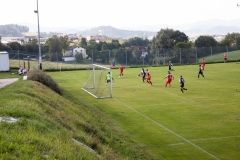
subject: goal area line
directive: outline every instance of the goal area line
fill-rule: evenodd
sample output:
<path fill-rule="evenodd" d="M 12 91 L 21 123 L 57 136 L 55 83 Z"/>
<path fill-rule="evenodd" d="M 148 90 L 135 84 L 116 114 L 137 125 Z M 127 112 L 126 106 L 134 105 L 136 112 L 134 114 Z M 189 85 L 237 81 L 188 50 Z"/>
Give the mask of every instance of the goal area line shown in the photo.
<path fill-rule="evenodd" d="M 106 98 L 113 98 L 110 96 L 97 96 L 90 92 L 84 88 L 81 89 L 88 93 L 94 97 L 98 99 L 100 99 L 103 98 L 101 99 Z"/>

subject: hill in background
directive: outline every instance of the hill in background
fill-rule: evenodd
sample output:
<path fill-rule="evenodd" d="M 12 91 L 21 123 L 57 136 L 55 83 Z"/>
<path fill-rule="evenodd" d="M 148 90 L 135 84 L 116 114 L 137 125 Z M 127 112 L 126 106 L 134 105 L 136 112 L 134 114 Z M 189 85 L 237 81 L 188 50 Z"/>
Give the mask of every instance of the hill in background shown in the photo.
<path fill-rule="evenodd" d="M 100 34 L 105 35 L 108 37 L 115 37 L 124 39 L 128 39 L 134 37 L 140 37 L 142 38 L 155 36 L 161 29 L 172 28 L 170 29 L 178 30 L 185 33 L 189 37 L 193 36 L 206 35 L 225 35 L 228 33 L 236 32 L 240 32 L 240 19 L 230 20 L 232 21 L 226 21 L 218 19 L 212 19 L 214 20 L 201 21 L 189 24 L 177 25 L 160 24 L 158 25 L 146 25 L 131 27 L 127 26 L 120 29 L 112 26 L 87 27 L 82 26 L 78 27 L 54 27 L 40 26 L 40 32 L 46 32 L 44 33 L 54 32 L 70 34 L 76 34 L 76 33 L 80 34 L 85 37 L 87 36 L 94 35 L 98 35 Z M 29 27 L 29 32 L 37 32 L 37 26 L 36 24 L 24 23 L 19 24 L 25 26 Z M 0 29 L 0 35 L 5 36 L 5 33 L 4 35 Z"/>

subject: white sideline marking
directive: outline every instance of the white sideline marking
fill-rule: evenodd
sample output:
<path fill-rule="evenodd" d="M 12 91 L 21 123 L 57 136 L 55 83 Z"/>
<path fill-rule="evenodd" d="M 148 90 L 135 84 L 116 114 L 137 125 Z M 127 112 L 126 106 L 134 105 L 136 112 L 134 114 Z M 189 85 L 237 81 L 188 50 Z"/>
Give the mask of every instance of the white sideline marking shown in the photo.
<path fill-rule="evenodd" d="M 165 103 L 158 104 L 144 105 L 140 105 L 144 107 L 145 106 L 162 106 L 171 104 L 172 105 L 177 104 L 175 105 L 182 104 L 189 104 L 187 102 L 183 103 L 167 103 L 163 104 Z"/>
<path fill-rule="evenodd" d="M 177 143 L 175 144 L 170 144 L 167 146 L 172 146 L 179 145 L 183 145 L 185 143 Z"/>
<path fill-rule="evenodd" d="M 240 136 L 229 136 L 227 137 L 221 137 L 207 138 L 203 139 L 205 138 L 201 139 L 194 139 L 188 141 L 205 141 L 212 140 L 225 139 L 238 138 L 240 138 Z M 177 143 L 175 144 L 168 144 L 168 146 L 172 146 L 185 144 L 183 143 Z"/>
<path fill-rule="evenodd" d="M 220 137 L 208 138 L 202 139 L 198 139 L 188 140 L 191 141 L 202 141 L 211 140 L 224 139 L 236 138 L 240 138 L 240 136 L 230 136 L 228 137 Z"/>
<path fill-rule="evenodd" d="M 214 159 L 219 160 L 220 160 L 220 159 L 213 155 L 201 148 L 190 141 L 181 136 L 174 132 L 162 125 L 153 120 L 145 115 L 136 110 L 131 107 L 120 101 L 115 98 L 112 98 L 115 100 L 125 106 L 138 114 L 152 122 L 166 130 L 171 133 L 183 140 L 190 144 L 191 145 L 197 148 L 207 154 L 214 158 Z"/>

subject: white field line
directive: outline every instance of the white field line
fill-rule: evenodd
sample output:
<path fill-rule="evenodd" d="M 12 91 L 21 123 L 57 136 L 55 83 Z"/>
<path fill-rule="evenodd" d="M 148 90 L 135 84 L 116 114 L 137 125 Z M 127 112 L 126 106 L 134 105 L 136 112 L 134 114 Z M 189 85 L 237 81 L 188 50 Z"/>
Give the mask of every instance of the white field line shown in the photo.
<path fill-rule="evenodd" d="M 174 135 L 178 137 L 186 142 L 202 151 L 212 157 L 217 160 L 218 160 L 220 159 L 215 156 L 211 154 L 205 150 L 200 147 L 196 145 L 190 141 L 181 136 L 169 129 L 162 125 L 143 114 L 129 106 L 119 100 L 115 98 L 112 98 L 116 101 L 120 103 L 126 107 L 130 109 L 138 114 L 152 122 L 157 125 L 166 130 Z"/>
<path fill-rule="evenodd" d="M 170 144 L 167 146 L 174 146 L 179 145 L 183 145 L 185 143 L 177 143 L 175 144 Z"/>
<path fill-rule="evenodd" d="M 153 86 L 150 87 L 156 89 L 154 90 L 159 90 L 160 91 L 171 95 L 177 97 L 184 99 L 191 102 L 195 102 L 195 101 L 181 96 L 168 92 L 161 89 L 157 88 Z M 137 83 L 136 81 L 132 81 L 132 82 Z"/>
<path fill-rule="evenodd" d="M 236 138 L 240 138 L 240 136 L 230 136 L 226 137 L 220 137 L 208 138 L 196 139 L 188 140 L 192 142 L 193 141 L 208 141 L 212 140 L 227 139 Z M 167 146 L 181 145 L 185 143 L 177 143 L 175 144 L 168 144 Z"/>
<path fill-rule="evenodd" d="M 203 139 L 205 138 L 201 139 L 194 139 L 188 141 L 205 141 L 212 140 L 225 139 L 236 138 L 240 138 L 240 136 L 229 136 L 227 137 L 219 137 L 207 138 Z"/>
<path fill-rule="evenodd" d="M 162 106 L 169 105 L 169 104 L 173 105 L 176 104 L 174 105 L 183 104 L 190 104 L 186 102 L 184 103 L 167 103 L 163 104 L 163 103 L 158 104 L 144 105 L 140 105 L 144 107 L 145 106 Z"/>

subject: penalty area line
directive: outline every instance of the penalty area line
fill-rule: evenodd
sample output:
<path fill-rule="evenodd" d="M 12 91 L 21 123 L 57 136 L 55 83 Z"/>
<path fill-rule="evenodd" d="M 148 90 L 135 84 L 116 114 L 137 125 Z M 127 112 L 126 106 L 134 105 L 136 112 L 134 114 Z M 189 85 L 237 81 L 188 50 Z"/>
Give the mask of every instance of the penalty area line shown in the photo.
<path fill-rule="evenodd" d="M 205 150 L 195 144 L 183 137 L 179 135 L 171 130 L 167 128 L 161 124 L 157 122 L 145 115 L 131 107 L 126 104 L 115 98 L 112 98 L 116 101 L 120 103 L 131 110 L 143 117 L 147 119 L 155 124 L 171 133 L 176 136 L 183 140 L 189 144 L 197 148 L 210 156 L 217 160 L 218 160 L 220 159 L 215 156 L 211 154 Z"/>

